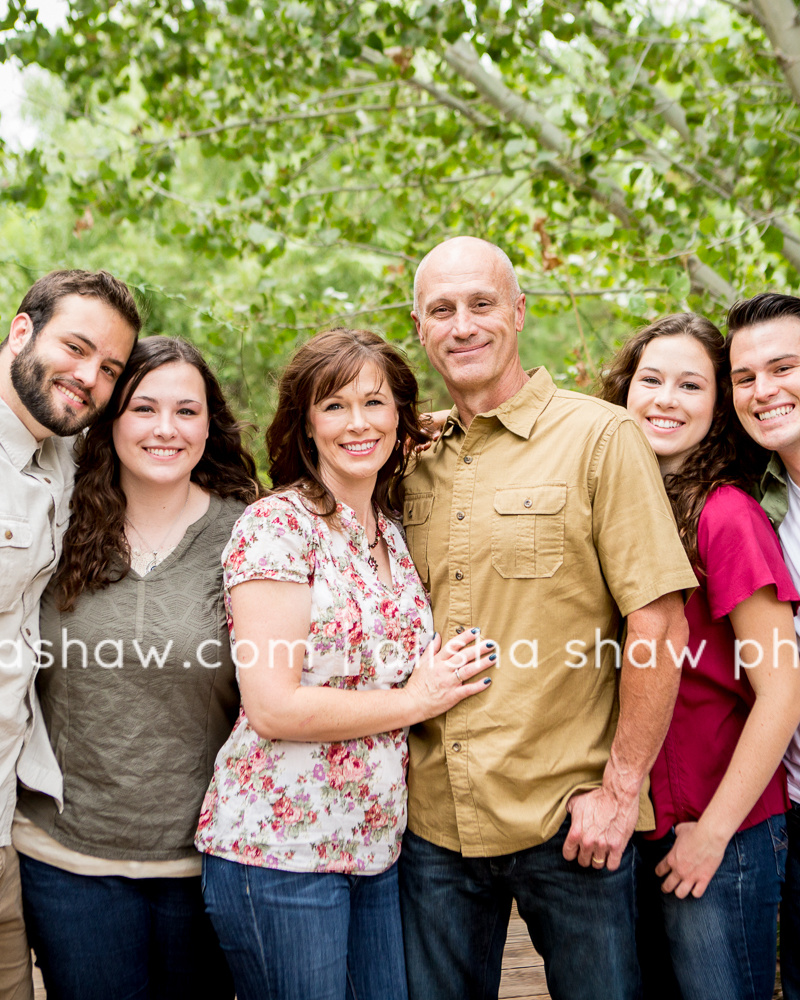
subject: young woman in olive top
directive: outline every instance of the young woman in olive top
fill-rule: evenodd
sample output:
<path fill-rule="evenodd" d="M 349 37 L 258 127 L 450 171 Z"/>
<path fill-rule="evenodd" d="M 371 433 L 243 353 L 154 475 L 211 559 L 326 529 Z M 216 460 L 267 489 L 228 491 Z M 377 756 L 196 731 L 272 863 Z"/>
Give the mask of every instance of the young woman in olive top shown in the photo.
<path fill-rule="evenodd" d="M 44 653 L 37 685 L 51 742 L 64 775 L 64 811 L 48 796 L 22 792 L 14 838 L 20 854 L 26 923 L 50 1000 L 113 1000 L 117 998 L 232 998 L 234 987 L 202 904 L 199 856 L 191 843 L 217 751 L 229 734 L 240 704 L 224 614 L 220 555 L 241 512 L 260 492 L 254 464 L 214 376 L 195 347 L 179 340 L 153 336 L 138 343 L 107 410 L 83 443 L 61 566 L 43 601 L 41 620 Z"/>

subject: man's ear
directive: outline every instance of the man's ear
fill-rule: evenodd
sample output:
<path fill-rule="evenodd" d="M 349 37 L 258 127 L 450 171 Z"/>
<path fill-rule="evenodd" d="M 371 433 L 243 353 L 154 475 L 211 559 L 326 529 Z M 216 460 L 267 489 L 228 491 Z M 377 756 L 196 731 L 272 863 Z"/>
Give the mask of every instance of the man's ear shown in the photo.
<path fill-rule="evenodd" d="M 9 329 L 8 342 L 9 349 L 15 358 L 29 341 L 33 334 L 33 323 L 30 317 L 27 313 L 20 313 L 13 318 Z"/>
<path fill-rule="evenodd" d="M 413 310 L 411 313 L 411 317 L 414 322 L 420 343 L 424 348 L 425 344 L 424 336 L 422 332 L 420 320 L 417 314 Z"/>
<path fill-rule="evenodd" d="M 518 333 L 522 331 L 524 324 L 526 308 L 526 298 L 524 293 L 520 293 L 515 302 L 514 308 L 515 312 L 515 320 L 516 330 Z"/>

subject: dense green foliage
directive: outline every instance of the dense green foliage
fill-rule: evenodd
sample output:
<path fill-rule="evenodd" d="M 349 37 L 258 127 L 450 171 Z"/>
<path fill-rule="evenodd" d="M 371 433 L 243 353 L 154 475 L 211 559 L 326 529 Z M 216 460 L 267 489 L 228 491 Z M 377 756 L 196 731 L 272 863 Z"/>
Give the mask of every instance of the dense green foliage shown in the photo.
<path fill-rule="evenodd" d="M 764 288 L 795 289 L 800 265 L 800 228 L 795 217 L 800 116 L 794 66 L 800 55 L 800 33 L 792 0 L 679 5 L 627 0 L 374 0 L 358 3 L 345 0 L 71 0 L 66 26 L 49 33 L 22 0 L 11 0 L 2 28 L 0 56 L 46 69 L 29 87 L 41 139 L 27 151 L 8 143 L 2 153 L 0 306 L 4 323 L 30 279 L 53 266 L 106 266 L 140 287 L 149 304 L 151 330 L 183 333 L 211 352 L 241 405 L 263 422 L 270 372 L 297 338 L 330 324 L 369 325 L 416 352 L 409 312 L 414 264 L 440 239 L 463 232 L 484 236 L 508 249 L 530 298 L 522 354 L 531 365 L 542 360 L 571 381 L 585 386 L 599 358 L 628 330 L 663 312 L 692 307 L 719 321 L 732 298 Z M 436 382 L 425 373 L 425 387 L 442 402 Z"/>

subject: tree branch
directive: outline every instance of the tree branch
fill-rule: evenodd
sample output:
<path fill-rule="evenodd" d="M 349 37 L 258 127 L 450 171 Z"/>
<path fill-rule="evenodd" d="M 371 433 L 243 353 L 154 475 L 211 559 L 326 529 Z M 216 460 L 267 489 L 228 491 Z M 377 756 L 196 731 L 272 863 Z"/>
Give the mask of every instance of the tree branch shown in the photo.
<path fill-rule="evenodd" d="M 773 47 L 775 55 L 786 80 L 795 103 L 800 105 L 800 15 L 793 0 L 752 0 L 753 12 L 763 27 Z"/>
<path fill-rule="evenodd" d="M 484 98 L 501 112 L 506 119 L 520 125 L 537 138 L 541 145 L 567 159 L 572 159 L 571 144 L 566 134 L 544 116 L 535 105 L 512 91 L 497 77 L 488 73 L 481 63 L 473 47 L 463 38 L 446 48 L 444 55 L 445 60 L 458 75 L 469 81 Z M 588 182 L 562 164 L 550 164 L 572 188 L 585 191 L 623 222 L 626 228 L 634 228 L 647 236 L 648 228 L 628 208 L 623 191 L 600 170 L 590 171 Z M 703 288 L 716 298 L 732 301 L 737 297 L 736 290 L 710 267 L 695 258 L 691 258 L 687 265 L 695 285 Z"/>
<path fill-rule="evenodd" d="M 294 112 L 260 118 L 238 120 L 197 130 L 180 132 L 174 137 L 152 140 L 144 140 L 139 144 L 145 147 L 154 148 L 169 144 L 177 140 L 182 141 L 206 137 L 228 131 L 244 128 L 260 128 L 291 121 L 304 121 L 367 112 L 380 112 L 413 109 L 420 111 L 429 111 L 434 110 L 430 104 L 407 103 L 382 105 L 359 104 L 319 111 Z"/>

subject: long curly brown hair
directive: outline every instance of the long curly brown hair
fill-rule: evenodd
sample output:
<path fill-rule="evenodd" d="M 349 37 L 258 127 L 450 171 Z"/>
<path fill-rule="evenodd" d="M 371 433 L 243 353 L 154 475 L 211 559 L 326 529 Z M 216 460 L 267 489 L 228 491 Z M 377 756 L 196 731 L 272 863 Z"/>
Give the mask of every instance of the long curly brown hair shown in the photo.
<path fill-rule="evenodd" d="M 716 399 L 711 427 L 707 435 L 689 455 L 679 471 L 665 475 L 664 485 L 672 506 L 685 550 L 694 565 L 698 564 L 697 531 L 700 514 L 711 492 L 722 485 L 733 485 L 748 490 L 766 467 L 768 454 L 746 435 L 736 416 L 733 406 L 728 353 L 723 336 L 716 326 L 704 317 L 691 313 L 679 313 L 663 317 L 631 337 L 610 361 L 599 377 L 595 391 L 601 399 L 626 407 L 629 389 L 646 347 L 655 337 L 685 335 L 693 337 L 703 346 L 713 364 L 716 377 Z"/>
<path fill-rule="evenodd" d="M 404 442 L 419 444 L 429 439 L 421 428 L 418 413 L 418 385 L 405 356 L 376 333 L 366 330 L 339 328 L 316 335 L 300 347 L 293 356 L 279 381 L 279 397 L 275 416 L 266 433 L 266 443 L 273 491 L 294 487 L 302 487 L 310 508 L 325 517 L 335 517 L 337 500 L 318 475 L 316 447 L 306 433 L 308 413 L 313 403 L 334 393 L 355 379 L 365 364 L 373 362 L 382 373 L 397 406 L 399 417 L 397 432 L 399 445 L 379 471 L 373 495 L 373 503 L 387 517 L 395 517 L 400 506 L 399 485 L 407 467 L 408 457 Z"/>
<path fill-rule="evenodd" d="M 138 342 L 106 408 L 78 446 L 78 460 L 70 524 L 65 534 L 63 554 L 55 580 L 57 606 L 63 611 L 72 611 L 81 592 L 98 590 L 125 576 L 130 568 L 130 550 L 125 534 L 126 497 L 120 485 L 119 461 L 112 440 L 113 423 L 126 408 L 132 396 L 146 375 L 164 365 L 179 362 L 190 364 L 199 371 L 204 381 L 209 415 L 209 432 L 202 458 L 191 472 L 191 479 L 203 488 L 223 498 L 233 497 L 250 504 L 264 492 L 258 478 L 255 462 L 242 437 L 244 426 L 235 419 L 225 399 L 218 381 L 200 352 L 192 344 L 177 338 L 152 336 Z"/>

